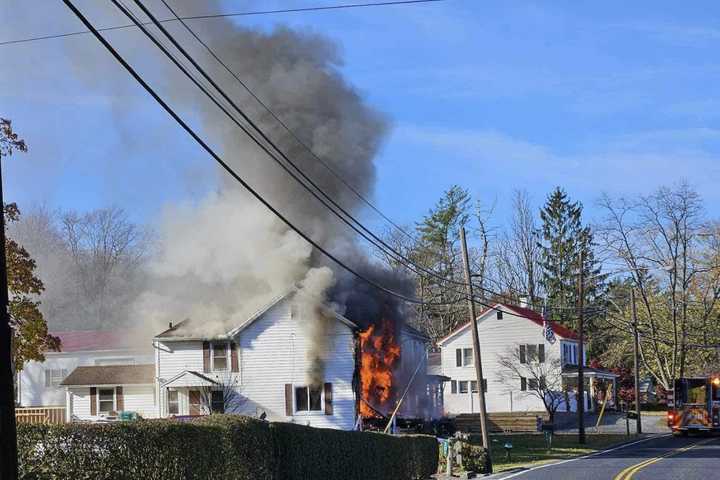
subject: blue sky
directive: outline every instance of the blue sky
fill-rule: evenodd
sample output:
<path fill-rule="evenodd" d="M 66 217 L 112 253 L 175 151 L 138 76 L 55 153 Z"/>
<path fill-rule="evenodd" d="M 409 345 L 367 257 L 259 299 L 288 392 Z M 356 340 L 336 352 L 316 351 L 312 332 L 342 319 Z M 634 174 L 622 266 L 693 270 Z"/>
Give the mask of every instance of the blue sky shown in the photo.
<path fill-rule="evenodd" d="M 720 216 L 720 148 L 720 4 L 713 2 L 528 2 L 449 0 L 434 4 L 246 17 L 237 22 L 268 30 L 279 23 L 324 34 L 339 44 L 344 61 L 340 69 L 373 106 L 388 116 L 392 127 L 377 161 L 378 179 L 374 197 L 376 204 L 391 217 L 405 224 L 419 219 L 449 185 L 460 184 L 487 203 L 497 202 L 498 223 L 505 218 L 513 189 L 527 189 L 538 205 L 553 186 L 560 185 L 585 204 L 590 220 L 599 214 L 593 203 L 603 193 L 633 196 L 686 179 L 704 196 L 710 215 Z M 30 153 L 5 162 L 6 199 L 82 210 L 113 204 L 125 207 L 138 221 L 150 220 L 167 202 L 197 198 L 213 187 L 218 179 L 209 160 L 128 77 L 119 87 L 107 88 L 104 78 L 127 76 L 110 58 L 98 62 L 94 76 L 81 75 L 69 55 L 101 51 L 91 35 L 0 48 L 0 114 L 10 118 L 30 145 Z M 0 6 L 0 40 L 76 30 L 79 23 L 57 1 L 33 2 L 33 9 L 15 0 Z M 341 0 L 273 1 L 225 1 L 225 11 L 336 4 Z M 97 9 L 95 18 L 104 25 L 122 23 L 118 17 Z M 118 33 L 110 37 L 132 43 L 131 33 Z M 367 221 L 380 226 L 368 212 Z M 112 113 L 123 110 L 120 121 Z M 93 6 L 86 0 L 78 5 Z"/>

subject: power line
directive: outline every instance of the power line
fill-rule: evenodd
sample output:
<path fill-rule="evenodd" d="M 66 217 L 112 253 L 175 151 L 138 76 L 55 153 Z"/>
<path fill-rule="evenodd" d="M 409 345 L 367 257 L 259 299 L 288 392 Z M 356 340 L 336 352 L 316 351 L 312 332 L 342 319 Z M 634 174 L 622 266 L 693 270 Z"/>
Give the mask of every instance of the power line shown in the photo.
<path fill-rule="evenodd" d="M 111 0 L 113 4 L 132 20 L 149 39 L 237 126 L 247 135 L 287 173 L 343 222 L 376 247 L 381 249 L 385 248 L 395 255 L 397 260 L 416 274 L 420 274 L 416 269 L 421 270 L 444 281 L 451 281 L 421 266 L 417 265 L 390 246 L 366 227 L 335 201 L 319 186 L 298 167 L 224 91 L 186 51 L 139 0 L 134 0 L 138 6 L 170 41 L 173 45 L 232 107 L 262 138 L 269 145 L 308 183 L 318 192 L 312 189 L 300 179 L 263 144 L 248 131 L 218 100 L 214 95 L 210 92 L 179 62 L 176 57 L 150 33 L 135 15 L 131 12 L 118 0 Z M 320 194 L 331 203 L 332 207 L 319 196 Z M 358 225 L 367 235 L 361 231 L 350 221 Z M 337 208 L 342 214 L 338 213 L 333 207 Z"/>
<path fill-rule="evenodd" d="M 220 18 L 246 16 L 255 16 L 273 14 L 310 12 L 332 10 L 385 6 L 404 5 L 439 2 L 445 0 L 404 0 L 400 1 L 388 1 L 376 3 L 360 3 L 286 9 L 258 11 L 251 11 L 222 14 L 188 16 L 180 17 L 184 20 L 215 19 Z M 90 29 L 58 34 L 33 37 L 0 42 L 0 46 L 25 43 L 35 41 L 68 37 L 92 33 Z M 137 25 L 130 24 L 95 29 L 103 32 L 124 29 L 135 27 Z M 174 18 L 161 20 L 163 23 L 177 21 Z M 145 23 L 146 26 L 151 23 Z"/>
<path fill-rule="evenodd" d="M 90 31 L 107 50 L 176 122 L 229 174 L 262 204 L 302 238 L 339 266 L 375 288 L 388 294 L 411 303 L 424 303 L 420 300 L 415 299 L 394 291 L 366 277 L 344 263 L 338 258 L 317 243 L 293 223 L 272 205 L 228 165 L 154 90 L 96 29 L 92 24 L 75 6 L 71 0 L 62 0 L 66 5 Z"/>
<path fill-rule="evenodd" d="M 199 37 L 196 33 L 175 11 L 165 0 L 161 0 L 164 5 L 183 26 L 206 50 L 228 73 L 234 77 L 237 81 L 301 146 L 315 159 L 326 168 L 329 172 L 352 192 L 357 197 L 397 230 L 409 238 L 415 240 L 414 236 L 405 230 L 385 214 L 364 196 L 338 173 L 295 133 L 259 96 L 255 94 L 237 74 L 212 50 L 208 44 Z"/>

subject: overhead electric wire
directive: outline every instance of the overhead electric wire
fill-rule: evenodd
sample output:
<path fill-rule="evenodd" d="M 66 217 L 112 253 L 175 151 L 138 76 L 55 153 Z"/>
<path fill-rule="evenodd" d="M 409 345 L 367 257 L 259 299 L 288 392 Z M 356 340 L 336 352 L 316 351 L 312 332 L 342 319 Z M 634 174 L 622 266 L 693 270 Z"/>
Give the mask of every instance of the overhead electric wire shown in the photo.
<path fill-rule="evenodd" d="M 208 44 L 199 37 L 196 33 L 178 14 L 168 3 L 166 0 L 160 0 L 163 4 L 170 12 L 183 26 L 205 49 L 228 73 L 234 77 L 237 81 L 301 146 L 359 199 L 374 211 L 394 228 L 412 240 L 416 240 L 415 236 L 409 233 L 390 218 L 379 209 L 338 173 L 329 164 L 313 151 L 313 149 L 304 141 L 271 109 L 269 105 L 265 102 L 257 95 L 253 91 L 213 50 Z"/>
<path fill-rule="evenodd" d="M 377 289 L 395 297 L 411 303 L 424 304 L 421 300 L 416 299 L 390 289 L 367 277 L 343 262 L 316 242 L 292 222 L 271 204 L 229 166 L 157 93 L 142 77 L 96 29 L 80 10 L 69 0 L 63 0 L 64 4 L 70 9 L 108 51 L 173 119 L 230 175 L 244 187 L 247 191 L 291 229 L 320 252 L 339 266 L 363 281 Z"/>
<path fill-rule="evenodd" d="M 184 20 L 211 19 L 220 18 L 246 16 L 255 16 L 273 14 L 310 12 L 319 11 L 384 6 L 405 5 L 440 2 L 445 0 L 400 0 L 396 1 L 387 1 L 375 3 L 359 3 L 297 8 L 257 11 L 251 11 L 222 14 L 198 15 L 181 17 Z M 0 46 L 25 43 L 35 41 L 68 37 L 93 33 L 89 30 L 78 31 L 52 35 L 47 35 L 6 41 L 0 42 Z M 125 24 L 125 25 L 97 28 L 95 30 L 103 32 L 131 28 L 136 26 L 133 24 Z M 174 19 L 163 19 L 162 23 L 177 21 Z"/>
<path fill-rule="evenodd" d="M 138 6 L 162 32 L 173 45 L 232 107 L 253 129 L 256 133 L 282 157 L 314 190 L 301 180 L 263 144 L 256 138 L 219 102 L 217 98 L 202 85 L 177 59 L 173 54 L 152 35 L 137 17 L 118 0 L 111 0 L 113 4 L 132 20 L 149 39 L 235 124 L 246 134 L 287 173 L 343 222 L 377 248 L 381 249 L 385 248 L 395 256 L 395 260 L 400 262 L 416 274 L 421 274 L 416 268 L 443 281 L 451 281 L 436 273 L 419 266 L 403 255 L 395 250 L 356 219 L 333 199 L 318 185 L 300 169 L 224 91 L 187 52 L 159 22 L 139 0 L 134 0 Z M 331 205 L 322 199 L 319 195 L 325 198 Z M 337 208 L 342 215 L 336 211 L 333 207 Z M 358 225 L 360 229 L 354 225 L 351 221 Z"/>

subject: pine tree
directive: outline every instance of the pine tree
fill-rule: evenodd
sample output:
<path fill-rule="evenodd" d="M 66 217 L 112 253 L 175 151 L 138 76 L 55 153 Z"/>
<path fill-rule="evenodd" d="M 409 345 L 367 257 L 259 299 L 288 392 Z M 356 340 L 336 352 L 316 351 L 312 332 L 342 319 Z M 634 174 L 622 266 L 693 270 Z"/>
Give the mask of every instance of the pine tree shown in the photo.
<path fill-rule="evenodd" d="M 578 282 L 580 270 L 579 264 L 580 252 L 584 252 L 585 302 L 586 308 L 600 303 L 604 290 L 604 279 L 601 273 L 601 268 L 594 254 L 593 234 L 591 228 L 582 224 L 582 205 L 578 202 L 571 202 L 563 188 L 557 187 L 548 197 L 545 205 L 541 210 L 540 215 L 542 222 L 542 240 L 539 245 L 541 250 L 541 284 L 551 309 L 550 313 L 553 318 L 567 325 L 572 325 L 575 315 L 573 311 L 578 302 Z"/>

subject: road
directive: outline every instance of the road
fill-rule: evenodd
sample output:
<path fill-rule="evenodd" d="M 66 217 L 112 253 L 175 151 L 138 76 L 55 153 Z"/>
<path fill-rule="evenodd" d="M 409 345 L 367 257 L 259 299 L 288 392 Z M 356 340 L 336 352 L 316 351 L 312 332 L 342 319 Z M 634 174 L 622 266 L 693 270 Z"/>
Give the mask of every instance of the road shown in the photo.
<path fill-rule="evenodd" d="M 710 437 L 692 436 L 688 438 L 665 436 L 660 436 L 623 447 L 606 451 L 592 456 L 557 463 L 497 477 L 504 479 L 533 480 L 559 480 L 570 479 L 593 480 L 706 480 L 720 477 L 720 437 Z"/>

